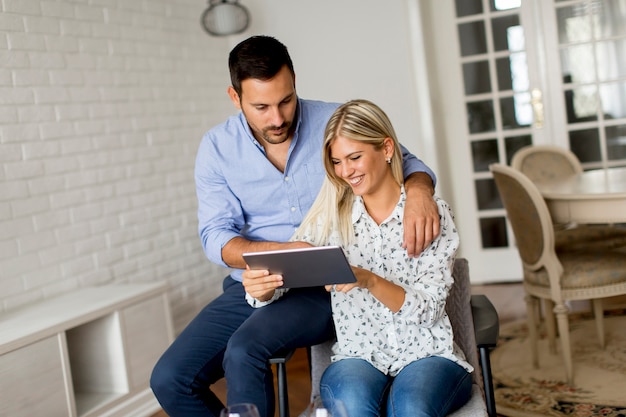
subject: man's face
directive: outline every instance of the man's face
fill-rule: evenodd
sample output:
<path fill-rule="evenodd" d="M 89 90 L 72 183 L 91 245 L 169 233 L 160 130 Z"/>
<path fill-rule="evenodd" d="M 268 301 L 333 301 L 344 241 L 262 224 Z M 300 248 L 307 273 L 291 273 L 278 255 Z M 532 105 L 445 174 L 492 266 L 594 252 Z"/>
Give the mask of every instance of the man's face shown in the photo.
<path fill-rule="evenodd" d="M 293 126 L 297 102 L 294 77 L 285 65 L 272 79 L 263 81 L 251 78 L 244 80 L 241 84 L 241 96 L 237 95 L 233 88 L 229 87 L 229 94 L 235 106 L 243 112 L 256 139 L 264 144 L 281 144 L 291 138 L 293 131 Z"/>

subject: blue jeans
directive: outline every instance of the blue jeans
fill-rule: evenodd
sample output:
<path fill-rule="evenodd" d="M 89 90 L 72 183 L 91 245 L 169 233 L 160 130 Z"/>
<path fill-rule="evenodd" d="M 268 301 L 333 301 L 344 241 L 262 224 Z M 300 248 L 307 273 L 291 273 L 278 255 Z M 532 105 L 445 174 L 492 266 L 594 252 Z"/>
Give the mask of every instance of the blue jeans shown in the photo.
<path fill-rule="evenodd" d="M 464 405 L 471 397 L 472 376 L 463 368 L 450 360 L 439 357 L 429 357 L 414 361 L 408 365 L 395 377 L 383 374 L 368 362 L 360 359 L 345 359 L 332 363 L 322 375 L 320 390 L 322 402 L 337 399 L 344 402 L 348 416 L 369 417 L 377 417 L 381 416 L 394 417 L 445 416 Z"/>
<path fill-rule="evenodd" d="M 258 406 L 261 417 L 273 417 L 275 408 L 272 370 L 267 360 L 280 350 L 308 346 L 326 341 L 334 336 L 329 294 L 322 288 L 292 289 L 282 298 L 266 307 L 255 309 L 249 306 L 245 300 L 245 293 L 241 283 L 227 276 L 223 284 L 224 292 L 204 308 L 189 324 L 164 353 L 153 369 L 150 385 L 161 406 L 170 417 L 181 417 L 218 416 L 224 405 L 208 387 L 225 376 L 228 388 L 227 399 L 228 404 L 248 402 Z"/>

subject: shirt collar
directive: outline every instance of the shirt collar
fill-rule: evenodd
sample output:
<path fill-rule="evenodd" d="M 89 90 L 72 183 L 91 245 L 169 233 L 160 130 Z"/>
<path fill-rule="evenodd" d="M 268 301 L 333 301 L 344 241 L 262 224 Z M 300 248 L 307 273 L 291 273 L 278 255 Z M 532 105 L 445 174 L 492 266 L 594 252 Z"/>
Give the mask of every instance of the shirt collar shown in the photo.
<path fill-rule="evenodd" d="M 294 115 L 294 119 L 295 127 L 291 145 L 290 144 L 290 149 L 292 149 L 297 141 L 298 137 L 298 133 L 300 128 L 301 123 L 302 105 L 301 101 L 299 97 L 297 97 L 297 105 L 296 110 Z"/>

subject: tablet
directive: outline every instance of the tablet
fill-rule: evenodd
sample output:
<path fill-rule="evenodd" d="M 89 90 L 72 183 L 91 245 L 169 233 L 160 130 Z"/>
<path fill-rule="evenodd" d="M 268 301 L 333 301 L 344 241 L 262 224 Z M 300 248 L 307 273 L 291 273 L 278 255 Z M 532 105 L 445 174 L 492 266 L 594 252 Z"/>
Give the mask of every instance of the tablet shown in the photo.
<path fill-rule="evenodd" d="M 244 253 L 243 258 L 251 269 L 267 269 L 272 274 L 279 274 L 283 276 L 283 288 L 292 288 L 322 286 L 330 284 L 349 283 L 356 282 L 356 279 L 341 247 L 337 246 L 324 246 L 260 252 Z"/>

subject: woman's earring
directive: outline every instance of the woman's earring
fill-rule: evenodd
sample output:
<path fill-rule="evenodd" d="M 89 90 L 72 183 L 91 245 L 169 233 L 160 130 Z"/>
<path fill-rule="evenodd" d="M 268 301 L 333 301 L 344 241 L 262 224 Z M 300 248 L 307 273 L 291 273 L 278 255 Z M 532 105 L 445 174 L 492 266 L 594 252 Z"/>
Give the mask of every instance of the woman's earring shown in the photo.
<path fill-rule="evenodd" d="M 391 158 L 388 157 L 386 160 L 387 163 L 390 164 L 391 164 Z"/>

